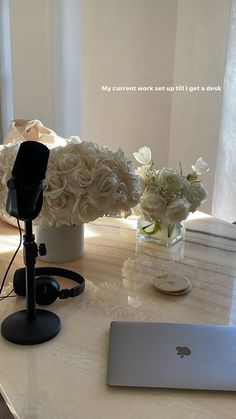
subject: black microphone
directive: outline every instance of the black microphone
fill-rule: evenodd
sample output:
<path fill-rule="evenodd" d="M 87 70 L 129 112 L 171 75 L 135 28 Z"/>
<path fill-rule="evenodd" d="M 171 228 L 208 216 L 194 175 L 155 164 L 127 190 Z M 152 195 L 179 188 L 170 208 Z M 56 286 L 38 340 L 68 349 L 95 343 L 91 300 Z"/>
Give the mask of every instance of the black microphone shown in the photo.
<path fill-rule="evenodd" d="M 7 185 L 9 189 L 7 201 L 6 211 L 11 215 L 18 219 L 25 221 L 30 221 L 37 217 L 42 207 L 43 199 L 43 181 L 45 178 L 49 155 L 49 149 L 43 144 L 33 141 L 26 141 L 21 143 L 12 171 L 12 177 L 8 180 Z"/>

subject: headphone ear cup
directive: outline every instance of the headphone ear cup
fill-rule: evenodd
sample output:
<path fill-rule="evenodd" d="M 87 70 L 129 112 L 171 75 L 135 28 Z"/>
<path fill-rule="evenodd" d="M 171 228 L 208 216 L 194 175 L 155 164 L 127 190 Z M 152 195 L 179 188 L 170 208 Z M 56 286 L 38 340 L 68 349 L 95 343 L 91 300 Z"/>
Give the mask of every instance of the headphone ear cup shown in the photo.
<path fill-rule="evenodd" d="M 26 291 L 25 274 L 25 269 L 23 268 L 21 268 L 16 270 L 13 279 L 13 287 L 14 291 L 17 295 L 24 296 L 26 295 Z"/>
<path fill-rule="evenodd" d="M 36 303 L 40 305 L 48 305 L 54 302 L 59 296 L 60 286 L 58 282 L 55 278 L 48 276 L 41 276 L 36 278 L 35 282 L 36 286 Z M 13 279 L 13 284 L 14 292 L 18 295 L 22 296 L 26 296 L 26 290 L 25 271 L 24 267 L 16 270 Z"/>
<path fill-rule="evenodd" d="M 60 289 L 60 286 L 58 282 L 55 278 L 48 276 L 41 276 L 37 278 L 36 279 L 36 303 L 40 305 L 47 305 L 51 304 L 58 298 Z"/>

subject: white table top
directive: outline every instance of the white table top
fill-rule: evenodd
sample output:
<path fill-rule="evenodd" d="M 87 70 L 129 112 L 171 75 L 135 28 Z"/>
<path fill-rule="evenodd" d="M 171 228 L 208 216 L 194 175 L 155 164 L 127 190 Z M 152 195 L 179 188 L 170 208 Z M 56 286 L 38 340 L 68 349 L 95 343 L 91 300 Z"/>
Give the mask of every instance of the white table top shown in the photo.
<path fill-rule="evenodd" d="M 79 261 L 58 265 L 78 271 L 87 278 L 85 294 L 74 299 L 56 302 L 47 308 L 57 314 L 62 322 L 62 329 L 57 337 L 48 342 L 33 346 L 14 345 L 0 337 L 0 383 L 3 387 L 21 419 L 146 419 L 153 418 L 164 419 L 236 418 L 236 399 L 234 393 L 222 392 L 152 389 L 110 388 L 106 386 L 106 376 L 109 324 L 113 320 L 227 324 L 236 324 L 236 227 L 197 211 L 188 221 L 185 240 L 168 249 L 153 243 L 140 243 L 135 240 L 135 221 L 110 218 L 103 218 L 86 226 L 85 254 Z M 158 274 L 165 271 L 182 274 L 188 277 L 192 284 L 191 292 L 182 296 L 174 297 L 158 293 L 152 285 L 152 279 Z M 2 275 L 18 242 L 17 230 L 0 221 L 1 245 L 0 264 Z M 8 314 L 25 308 L 25 299 L 17 297 L 3 301 L 0 305 L 1 322 Z M 22 265 L 22 253 L 17 258 L 12 271 Z M 69 288 L 72 284 L 68 281 L 65 285 Z"/>

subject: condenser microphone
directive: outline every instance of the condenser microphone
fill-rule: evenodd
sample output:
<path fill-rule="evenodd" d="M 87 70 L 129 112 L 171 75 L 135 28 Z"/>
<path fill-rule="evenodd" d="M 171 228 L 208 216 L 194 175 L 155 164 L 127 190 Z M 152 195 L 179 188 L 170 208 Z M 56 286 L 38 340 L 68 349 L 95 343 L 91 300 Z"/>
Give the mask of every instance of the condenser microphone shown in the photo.
<path fill-rule="evenodd" d="M 41 209 L 43 201 L 43 182 L 45 178 L 49 154 L 49 149 L 43 144 L 33 141 L 26 141 L 21 143 L 12 171 L 12 177 L 8 180 L 7 185 L 9 189 L 6 210 L 11 216 L 24 221 L 29 221 L 35 219 L 38 215 Z"/>

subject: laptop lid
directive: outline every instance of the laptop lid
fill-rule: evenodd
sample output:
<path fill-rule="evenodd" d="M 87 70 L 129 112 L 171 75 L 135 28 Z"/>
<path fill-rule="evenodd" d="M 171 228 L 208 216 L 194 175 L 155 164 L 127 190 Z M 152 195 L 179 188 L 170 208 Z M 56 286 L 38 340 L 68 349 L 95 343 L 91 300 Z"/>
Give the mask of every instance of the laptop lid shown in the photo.
<path fill-rule="evenodd" d="M 189 324 L 150 323 L 130 322 L 112 322 L 110 326 L 110 332 L 107 377 L 107 385 L 114 386 L 150 387 L 192 389 L 225 390 L 236 390 L 236 327 L 232 326 Z"/>

